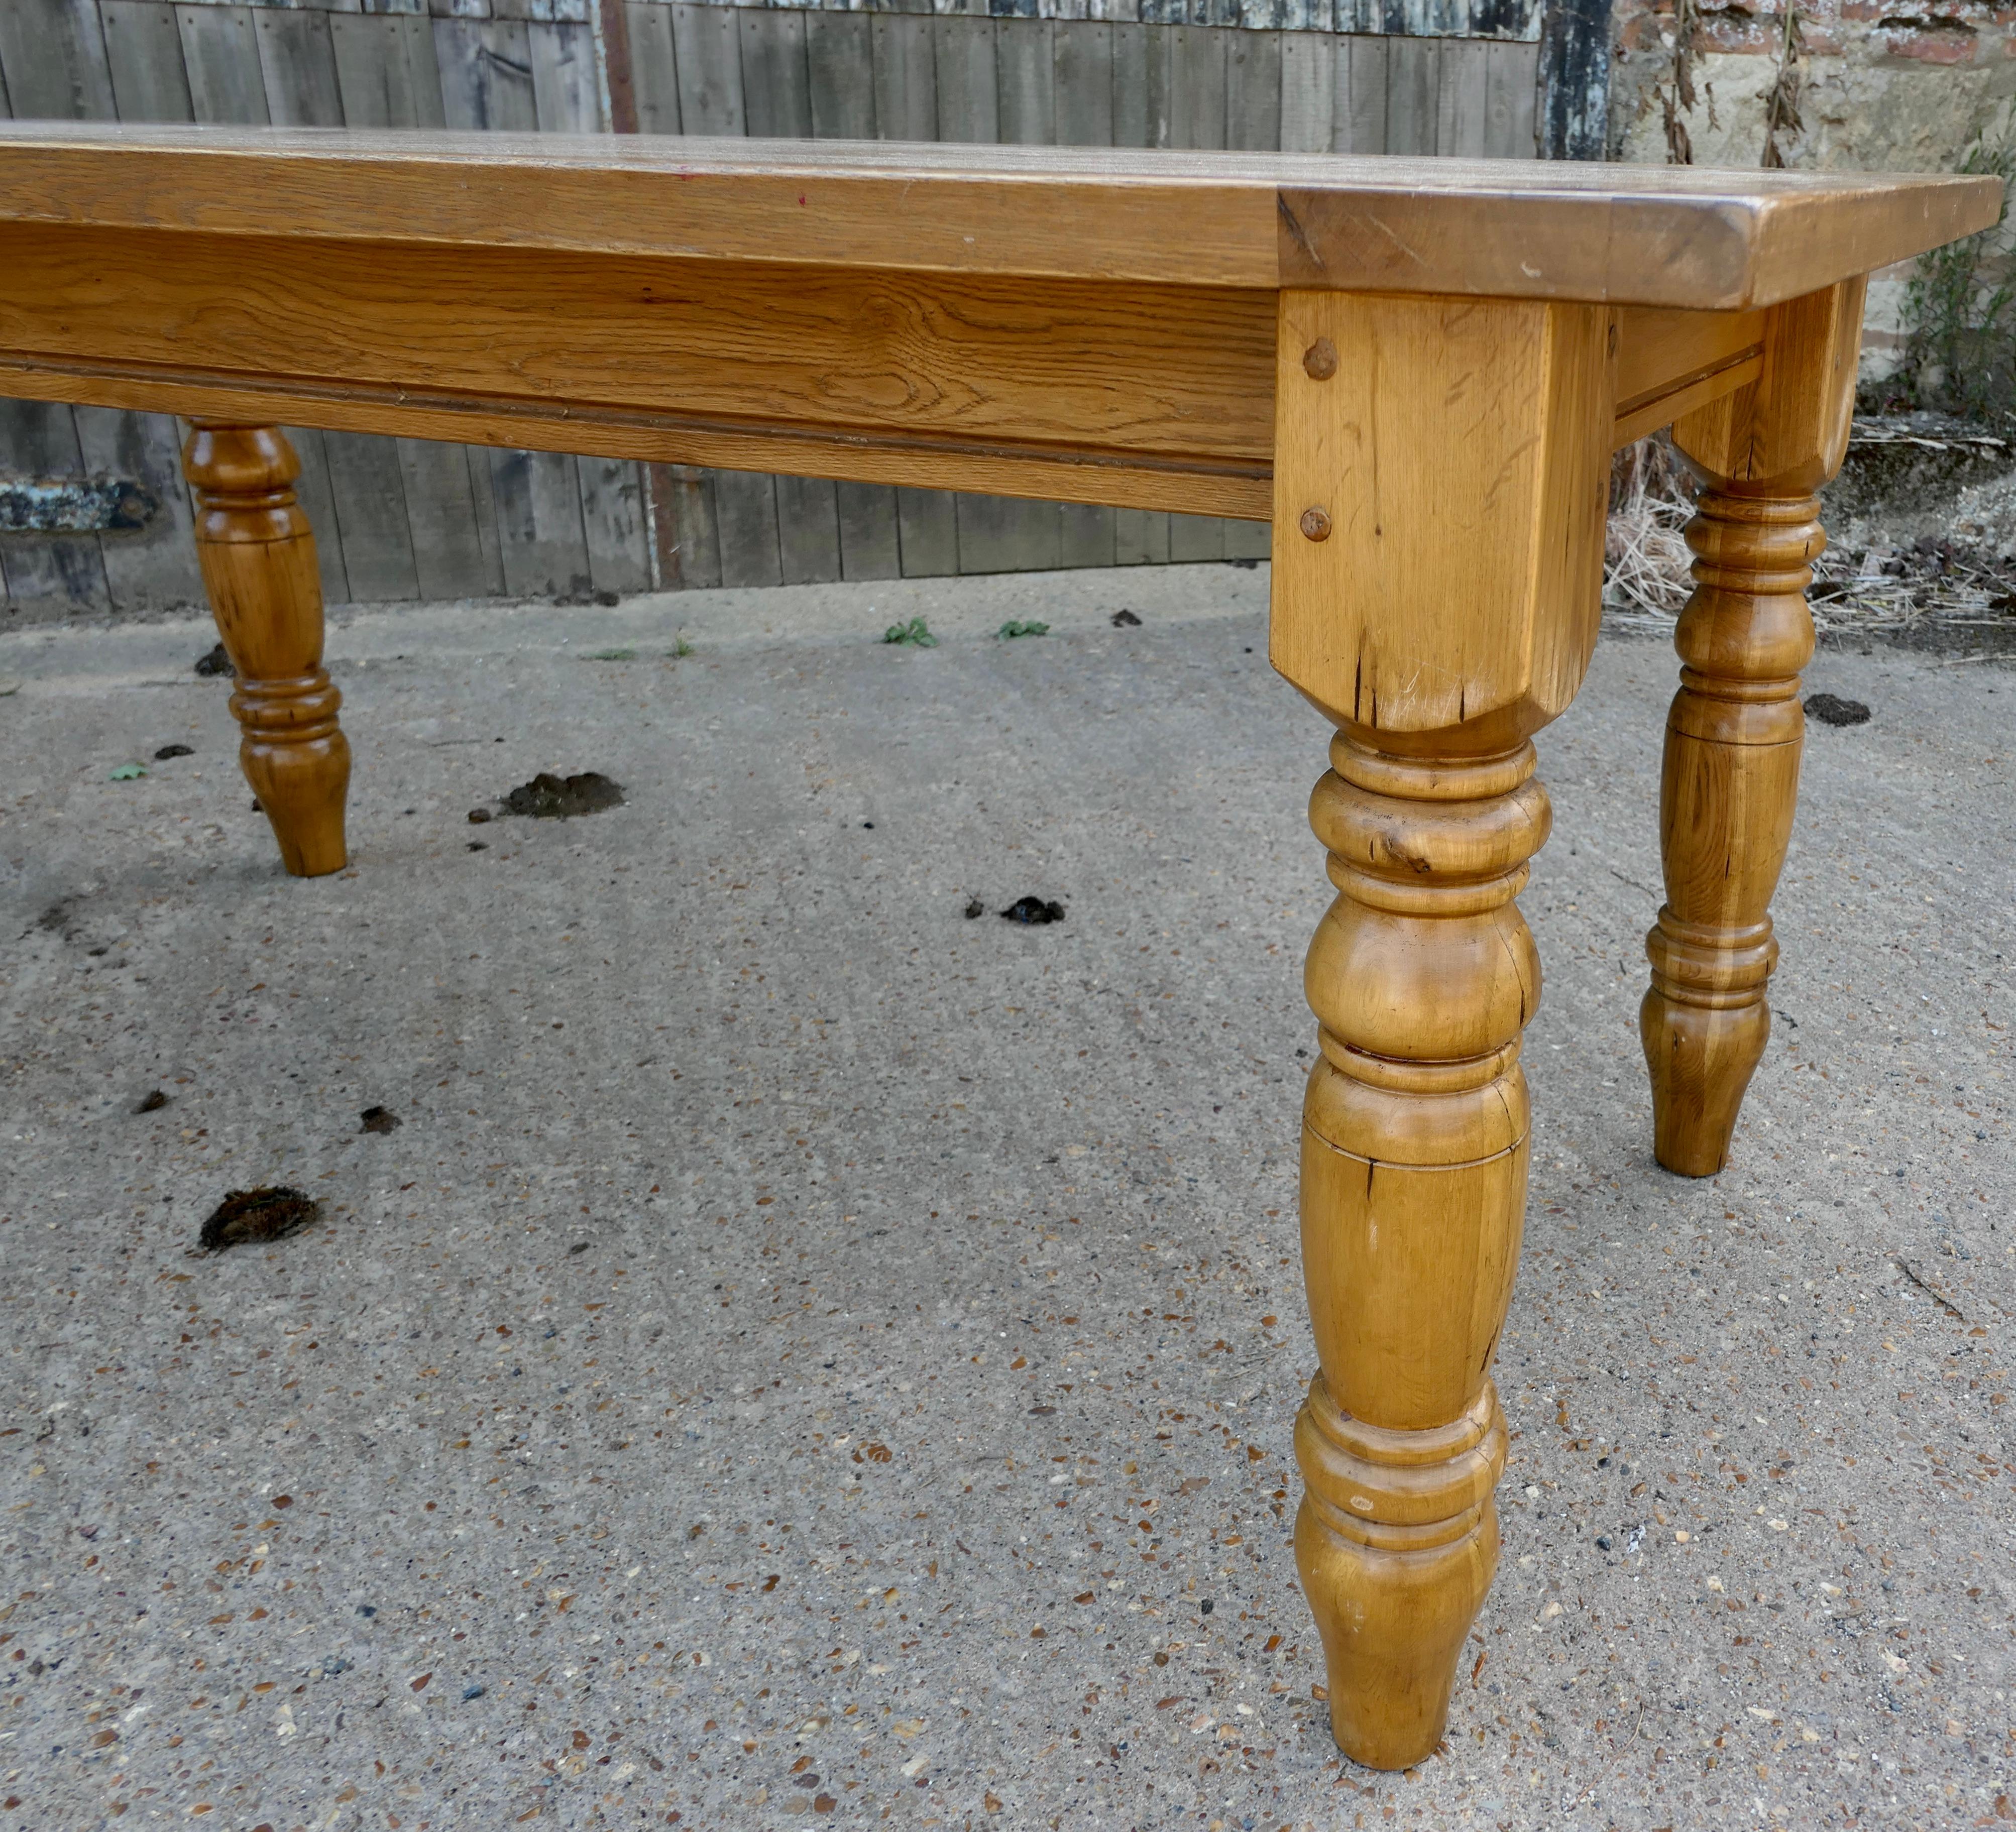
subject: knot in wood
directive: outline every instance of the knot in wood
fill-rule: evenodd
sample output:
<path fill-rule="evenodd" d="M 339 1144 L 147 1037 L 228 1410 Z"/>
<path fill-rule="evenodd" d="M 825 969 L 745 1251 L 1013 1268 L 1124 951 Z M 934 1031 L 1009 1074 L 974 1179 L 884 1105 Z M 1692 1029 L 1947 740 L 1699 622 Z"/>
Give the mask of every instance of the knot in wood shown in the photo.
<path fill-rule="evenodd" d="M 1329 338 L 1319 337 L 1306 350 L 1302 358 L 1302 366 L 1311 379 L 1319 381 L 1327 380 L 1335 375 L 1339 363 L 1335 347 Z"/>

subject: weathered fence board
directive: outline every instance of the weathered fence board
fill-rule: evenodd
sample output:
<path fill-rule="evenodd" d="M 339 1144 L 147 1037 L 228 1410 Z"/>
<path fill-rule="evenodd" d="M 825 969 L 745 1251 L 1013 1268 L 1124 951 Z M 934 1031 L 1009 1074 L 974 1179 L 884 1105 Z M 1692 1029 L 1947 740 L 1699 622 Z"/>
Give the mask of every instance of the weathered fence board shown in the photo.
<path fill-rule="evenodd" d="M 194 516 L 180 469 L 180 428 L 171 418 L 106 409 L 79 407 L 72 411 L 84 473 L 129 477 L 145 486 L 160 506 L 146 527 L 133 533 L 101 536 L 99 545 L 110 606 L 132 614 L 165 611 L 202 601 L 203 589 L 193 539 Z"/>
<path fill-rule="evenodd" d="M 205 123 L 256 125 L 268 124 L 270 117 L 251 9 L 245 6 L 182 6 L 177 8 L 177 19 L 184 64 L 195 120 Z"/>
<path fill-rule="evenodd" d="M 334 14 L 329 23 L 345 125 L 367 128 L 419 128 L 445 126 L 441 79 L 430 21 L 422 15 Z"/>
<path fill-rule="evenodd" d="M 102 9 L 105 43 L 117 119 L 134 122 L 182 122 L 194 118 L 175 12 L 166 0 L 103 0 Z"/>
<path fill-rule="evenodd" d="M 1545 39 L 1538 0 L 887 0 L 871 11 L 842 0 L 738 6 L 701 0 L 624 0 L 621 120 L 642 132 L 1534 156 L 1543 55 L 1579 85 L 1554 131 L 1589 141 L 1591 43 L 1602 0 L 1553 0 L 1573 56 Z M 637 591 L 650 585 L 753 584 L 1264 555 L 1268 531 L 1258 524 L 659 466 L 650 472 L 625 462 L 301 431 L 296 437 L 328 596 L 337 599 Z M 581 132 L 602 130 L 620 76 L 602 65 L 595 0 L 0 0 L 0 104 L 23 116 Z M 160 608 L 198 597 L 175 423 L 152 416 L 16 405 L 0 411 L 0 468 L 26 473 L 115 467 L 160 495 L 164 509 L 141 532 L 9 538 L 0 549 L 12 614 Z"/>

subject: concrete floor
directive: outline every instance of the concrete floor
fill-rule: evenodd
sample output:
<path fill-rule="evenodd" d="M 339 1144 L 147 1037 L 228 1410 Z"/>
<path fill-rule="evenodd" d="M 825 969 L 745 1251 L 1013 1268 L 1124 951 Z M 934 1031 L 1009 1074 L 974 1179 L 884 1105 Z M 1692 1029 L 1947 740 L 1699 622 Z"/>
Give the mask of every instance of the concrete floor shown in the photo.
<path fill-rule="evenodd" d="M 1868 725 L 1811 732 L 1801 827 L 1780 898 L 1779 1024 L 1725 1175 L 1687 1183 L 1654 1168 L 1635 1020 L 1654 891 L 1657 750 L 1675 664 L 1657 642 L 1607 639 L 1579 705 L 1540 741 L 1557 824 L 1524 900 L 1550 978 L 1527 1047 L 1536 1118 L 1528 1236 L 1497 1372 L 1514 1434 L 1500 1567 L 1438 1756 L 1403 1776 L 1341 1763 L 1312 1690 L 1323 1674 L 1291 1562 L 1291 1420 L 1310 1366 L 1294 1228 L 1297 1100 L 1312 1036 L 1298 969 L 1328 890 L 1302 812 L 1326 732 L 1264 663 L 1264 572 L 1216 568 L 689 596 L 599 610 L 434 608 L 357 616 L 332 632 L 353 746 L 353 870 L 290 882 L 238 776 L 225 684 L 189 673 L 211 636 L 196 624 L 30 632 L 0 641 L 0 934 L 4 1395 L 0 1431 L 0 1826 L 791 1827 L 1963 1827 L 2011 1818 L 2012 1442 L 2004 1393 L 2016 1310 L 2010 1109 L 2016 677 L 1891 653 L 1823 657 L 1809 685 L 1869 701 Z M 192 1258 L 198 1226 L 225 1190 L 276 1181 L 319 1196 L 325 1223 L 275 1245 Z M 628 807 L 567 823 L 464 819 L 538 770 L 590 768 L 625 785 Z M 1048 929 L 963 916 L 1028 891 L 1068 905 Z M 947 640 L 920 653 L 873 638 L 921 610 Z M 985 632 L 1035 614 L 1053 633 L 1005 643 Z"/>

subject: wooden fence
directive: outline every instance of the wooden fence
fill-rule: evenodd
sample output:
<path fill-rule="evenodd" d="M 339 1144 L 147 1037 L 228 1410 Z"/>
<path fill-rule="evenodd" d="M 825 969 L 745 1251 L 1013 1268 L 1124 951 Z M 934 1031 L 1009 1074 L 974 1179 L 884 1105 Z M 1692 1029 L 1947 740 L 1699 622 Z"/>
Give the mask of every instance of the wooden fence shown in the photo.
<path fill-rule="evenodd" d="M 1523 0 L 996 0 L 977 11 L 676 4 L 655 0 L 326 0 L 251 5 L 207 0 L 0 0 L 0 104 L 15 117 L 1135 146 L 1533 157 L 1548 102 L 1540 96 L 1542 13 Z M 300 430 L 303 498 L 317 529 L 326 595 L 332 602 L 633 592 L 656 585 L 753 585 L 1258 556 L 1267 551 L 1264 526 L 1210 519 Z M 0 472 L 42 476 L 109 472 L 139 480 L 163 501 L 155 523 L 142 534 L 9 538 L 0 545 L 9 623 L 97 610 L 138 614 L 201 602 L 173 420 L 117 411 L 0 401 Z"/>

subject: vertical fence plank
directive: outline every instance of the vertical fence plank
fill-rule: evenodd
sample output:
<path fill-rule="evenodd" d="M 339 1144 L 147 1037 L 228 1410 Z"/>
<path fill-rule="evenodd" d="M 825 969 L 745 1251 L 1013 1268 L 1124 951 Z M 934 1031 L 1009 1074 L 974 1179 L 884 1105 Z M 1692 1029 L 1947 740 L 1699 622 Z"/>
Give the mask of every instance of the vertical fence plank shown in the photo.
<path fill-rule="evenodd" d="M 896 578 L 902 572 L 896 492 L 890 486 L 841 481 L 835 486 L 837 527 L 842 578 L 851 580 Z"/>
<path fill-rule="evenodd" d="M 441 80 L 444 124 L 451 129 L 536 131 L 538 118 L 527 28 L 524 21 L 438 17 L 432 21 L 436 59 Z"/>
<path fill-rule="evenodd" d="M 571 459 L 559 462 L 559 455 L 495 449 L 489 457 L 506 590 L 516 596 L 577 596 L 592 589 L 583 527 L 579 486 Z"/>
<path fill-rule="evenodd" d="M 678 73 L 671 11 L 666 6 L 634 0 L 625 8 L 631 57 L 633 94 L 637 109 L 639 131 L 646 134 L 677 134 L 680 130 Z"/>
<path fill-rule="evenodd" d="M 269 117 L 273 125 L 283 127 L 340 127 L 345 124 L 327 13 L 262 8 L 254 16 L 255 32 Z"/>
<path fill-rule="evenodd" d="M 843 575 L 834 484 L 830 480 L 779 475 L 775 480 L 781 579 L 788 585 L 839 580 Z"/>
<path fill-rule="evenodd" d="M 950 575 L 959 570 L 957 522 L 955 499 L 949 492 L 905 488 L 897 491 L 902 574 L 905 578 Z"/>
<path fill-rule="evenodd" d="M 1108 506 L 1066 503 L 1057 506 L 1060 542 L 1057 564 L 1067 568 L 1113 566 L 1117 545 L 1114 510 Z"/>
<path fill-rule="evenodd" d="M 1169 145 L 1202 149 L 1222 149 L 1226 145 L 1226 39 L 1232 34 L 1219 28 L 1183 26 L 1166 29 L 1170 52 Z"/>
<path fill-rule="evenodd" d="M 963 574 L 1056 569 L 1061 563 L 1060 505 L 990 495 L 961 494 L 956 498 L 959 572 Z"/>
<path fill-rule="evenodd" d="M 487 450 L 431 441 L 401 438 L 397 444 L 419 592 L 426 599 L 453 599 L 502 594 L 506 585 L 495 534 L 495 518 Z"/>
<path fill-rule="evenodd" d="M 194 517 L 180 464 L 181 430 L 173 417 L 79 406 L 73 412 L 82 464 L 87 472 L 135 478 L 154 495 L 160 506 L 146 528 L 132 533 L 103 535 L 99 543 L 112 606 L 121 612 L 147 613 L 204 606 L 207 599 L 194 545 Z"/>
<path fill-rule="evenodd" d="M 877 13 L 872 18 L 873 90 L 877 138 L 884 140 L 929 141 L 938 138 L 938 100 L 933 20 L 928 13 Z"/>
<path fill-rule="evenodd" d="M 807 47 L 807 14 L 800 11 L 744 9 L 737 11 L 747 133 L 752 137 L 802 139 L 812 138 L 814 131 Z"/>
<path fill-rule="evenodd" d="M 184 66 L 180 38 L 173 9 L 165 0 L 103 0 L 102 15 L 110 75 L 119 120 L 128 122 L 186 122 L 193 114 Z"/>
<path fill-rule="evenodd" d="M 1222 560 L 1226 556 L 1225 522 L 1219 517 L 1171 513 L 1169 558 L 1173 563 Z"/>
<path fill-rule="evenodd" d="M 355 602 L 383 602 L 418 598 L 419 585 L 398 444 L 390 437 L 332 430 L 322 435 L 336 518 L 334 524 L 317 531 L 320 544 L 340 539 L 349 598 Z"/>
<path fill-rule="evenodd" d="M 345 124 L 352 128 L 440 127 L 445 124 L 441 83 L 432 32 L 424 16 L 335 13 L 329 16 L 330 34 Z"/>
<path fill-rule="evenodd" d="M 298 500 L 315 533 L 320 584 L 325 601 L 334 604 L 352 601 L 340 539 L 340 524 L 323 433 L 319 429 L 287 427 L 282 429 L 295 450 L 302 470 L 295 487 Z"/>
<path fill-rule="evenodd" d="M 1439 110 L 1441 46 L 1436 40 L 1421 38 L 1393 38 L 1387 42 L 1388 66 L 1387 151 L 1398 154 L 1424 155 L 1434 153 Z"/>
<path fill-rule="evenodd" d="M 934 23 L 938 98 L 937 139 L 941 141 L 997 144 L 1000 138 L 994 21 L 991 18 L 954 16 L 939 17 Z"/>
<path fill-rule="evenodd" d="M 1337 92 L 1337 41 L 1332 36 L 1312 31 L 1284 34 L 1282 41 L 1280 110 L 1280 146 L 1284 152 L 1326 153 L 1332 149 Z"/>
<path fill-rule="evenodd" d="M 688 588 L 715 586 L 722 583 L 722 567 L 713 475 L 698 467 L 671 465 L 663 468 L 670 489 L 667 507 L 675 537 L 671 552 L 661 552 L 661 570 L 668 581 Z"/>
<path fill-rule="evenodd" d="M 995 22 L 998 139 L 1003 144 L 1054 144 L 1057 139 L 1054 27 L 1050 20 L 1003 17 Z"/>
<path fill-rule="evenodd" d="M 528 40 L 536 117 L 540 131 L 585 135 L 603 130 L 600 89 L 592 27 L 584 23 L 532 22 L 528 27 Z"/>
<path fill-rule="evenodd" d="M 650 589 L 650 578 L 643 476 L 640 467 L 635 461 L 583 455 L 576 459 L 581 515 L 592 585 L 596 592 L 628 595 Z"/>
<path fill-rule="evenodd" d="M 734 9 L 706 5 L 681 3 L 672 7 L 682 131 L 691 135 L 734 136 L 746 132 L 739 34 Z"/>
<path fill-rule="evenodd" d="M 1233 150 L 1278 151 L 1281 148 L 1283 70 L 1283 34 L 1241 29 L 1226 34 L 1226 146 Z"/>
<path fill-rule="evenodd" d="M 1114 511 L 1115 564 L 1124 565 L 1167 563 L 1170 557 L 1170 514 L 1167 512 L 1122 509 Z"/>
<path fill-rule="evenodd" d="M 22 119 L 111 119 L 114 113 L 113 92 L 101 26 L 94 0 L 5 0 L 0 5 L 0 65 L 13 117 Z"/>
<path fill-rule="evenodd" d="M 1222 521 L 1224 553 L 1228 560 L 1264 560 L 1271 557 L 1271 526 L 1269 523 L 1226 517 Z"/>
<path fill-rule="evenodd" d="M 1389 41 L 1384 37 L 1359 34 L 1339 38 L 1335 49 L 1337 85 L 1331 149 L 1340 153 L 1381 153 L 1388 150 Z"/>
<path fill-rule="evenodd" d="M 1174 31 L 1147 24 L 1116 26 L 1114 43 L 1114 144 L 1163 148 L 1177 145 L 1175 119 L 1178 42 Z"/>
<path fill-rule="evenodd" d="M 1053 85 L 1056 142 L 1060 146 L 1104 146 L 1114 144 L 1114 27 L 1103 22 L 1087 20 L 1057 22 L 1053 38 Z"/>
<path fill-rule="evenodd" d="M 85 534 L 46 536 L 10 535 L 0 543 L 0 555 L 12 614 L 22 618 L 52 618 L 110 609 L 111 601 L 98 537 Z M 0 451 L 26 475 L 75 477 L 85 469 L 73 410 L 61 403 L 0 400 Z"/>
<path fill-rule="evenodd" d="M 195 119 L 202 123 L 247 125 L 268 125 L 270 118 L 251 9 L 248 7 L 184 4 L 175 10 Z"/>
<path fill-rule="evenodd" d="M 817 138 L 864 140 L 876 138 L 875 77 L 872 15 L 816 11 L 805 14 L 807 64 L 812 133 Z"/>
<path fill-rule="evenodd" d="M 1442 41 L 1435 152 L 1441 156 L 1475 159 L 1485 157 L 1489 110 L 1489 63 L 1494 47 L 1483 40 L 1452 38 Z"/>
<path fill-rule="evenodd" d="M 1532 160 L 1537 157 L 1537 111 L 1540 47 L 1536 44 L 1506 41 L 1491 45 L 1487 108 L 1486 154 L 1489 157 Z"/>
<path fill-rule="evenodd" d="M 729 586 L 754 586 L 782 583 L 783 575 L 775 480 L 768 474 L 720 470 L 714 475 L 715 516 L 718 534 L 722 584 Z"/>

